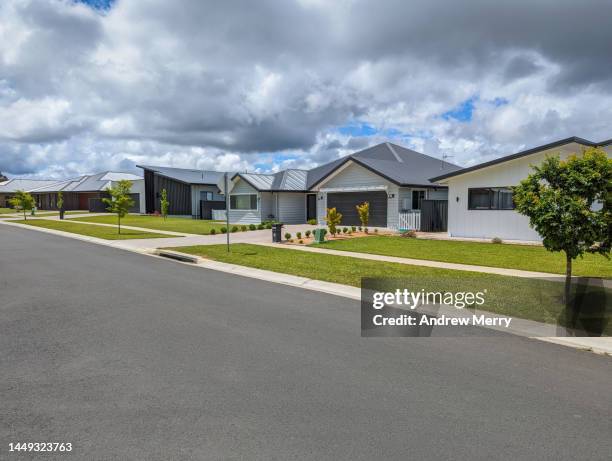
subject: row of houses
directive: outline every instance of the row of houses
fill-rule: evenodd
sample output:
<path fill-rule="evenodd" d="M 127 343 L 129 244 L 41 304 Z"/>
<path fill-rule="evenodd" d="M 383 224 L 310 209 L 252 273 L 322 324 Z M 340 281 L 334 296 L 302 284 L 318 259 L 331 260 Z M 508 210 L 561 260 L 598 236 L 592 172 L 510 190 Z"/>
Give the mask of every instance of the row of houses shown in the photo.
<path fill-rule="evenodd" d="M 323 226 L 327 208 L 336 207 L 343 216 L 343 225 L 359 225 L 356 206 L 366 201 L 370 203 L 370 225 L 393 229 L 412 228 L 429 231 L 446 231 L 451 237 L 494 238 L 522 241 L 540 241 L 540 237 L 529 225 L 528 219 L 514 210 L 511 187 L 516 185 L 530 173 L 532 165 L 538 165 L 549 155 L 558 155 L 563 158 L 589 147 L 600 147 L 612 153 L 612 140 L 594 142 L 576 137 L 571 137 L 466 168 L 425 155 L 392 143 L 382 143 L 310 170 L 288 169 L 273 174 L 231 173 L 228 191 L 230 198 L 229 216 L 232 223 L 246 224 L 274 220 L 290 224 L 304 223 L 312 219 Z M 225 210 L 223 173 L 142 165 L 145 179 L 146 211 L 150 213 L 159 210 L 159 196 L 164 187 L 169 193 L 171 214 L 211 219 L 211 210 Z"/>
<path fill-rule="evenodd" d="M 107 188 L 115 186 L 119 180 L 128 180 L 132 182 L 131 196 L 134 202 L 131 212 L 144 213 L 145 208 L 144 185 L 143 178 L 133 174 L 107 171 L 91 175 L 85 175 L 65 180 L 47 180 L 14 178 L 0 183 L 0 207 L 9 207 L 9 201 L 18 190 L 29 192 L 33 197 L 37 208 L 43 210 L 57 210 L 58 193 L 62 193 L 64 210 L 87 210 L 97 212 L 104 212 L 106 207 L 102 201 L 102 198 L 108 197 Z"/>
<path fill-rule="evenodd" d="M 498 237 L 506 240 L 539 241 L 540 237 L 529 225 L 528 219 L 514 210 L 511 187 L 516 185 L 530 173 L 532 165 L 538 165 L 549 155 L 558 155 L 563 158 L 589 147 L 600 147 L 612 154 L 612 140 L 593 142 L 575 136 L 466 168 L 387 142 L 376 145 L 309 170 L 288 169 L 274 173 L 228 173 L 229 183 L 225 192 L 225 176 L 223 172 L 144 165 L 137 165 L 144 170 L 144 178 L 128 173 L 106 172 L 60 181 L 14 179 L 0 183 L 0 206 L 7 206 L 11 194 L 18 190 L 30 191 L 40 209 L 57 209 L 57 192 L 63 192 L 65 209 L 87 209 L 91 211 L 105 211 L 101 200 L 106 194 L 106 189 L 122 179 L 131 179 L 134 204 L 132 212 L 153 213 L 160 211 L 161 192 L 165 189 L 168 195 L 170 215 L 210 220 L 215 210 L 226 210 L 225 193 L 229 194 L 229 220 L 236 224 L 257 224 L 271 219 L 290 224 L 302 224 L 314 219 L 320 225 L 325 225 L 326 209 L 334 207 L 343 215 L 342 225 L 360 225 L 356 206 L 364 202 L 370 203 L 370 226 L 394 229 L 412 229 L 447 232 L 451 237 L 488 238 Z"/>

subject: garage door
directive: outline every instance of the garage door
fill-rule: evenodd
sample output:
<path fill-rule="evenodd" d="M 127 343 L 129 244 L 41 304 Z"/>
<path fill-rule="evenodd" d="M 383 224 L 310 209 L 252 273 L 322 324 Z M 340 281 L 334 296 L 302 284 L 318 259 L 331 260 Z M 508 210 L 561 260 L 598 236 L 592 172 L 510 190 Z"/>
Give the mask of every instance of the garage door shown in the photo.
<path fill-rule="evenodd" d="M 327 207 L 331 208 L 335 207 L 342 215 L 342 225 L 360 225 L 359 217 L 355 206 L 367 201 L 370 205 L 369 226 L 386 227 L 387 223 L 387 196 L 386 192 L 352 192 L 350 193 L 328 193 L 327 198 Z"/>

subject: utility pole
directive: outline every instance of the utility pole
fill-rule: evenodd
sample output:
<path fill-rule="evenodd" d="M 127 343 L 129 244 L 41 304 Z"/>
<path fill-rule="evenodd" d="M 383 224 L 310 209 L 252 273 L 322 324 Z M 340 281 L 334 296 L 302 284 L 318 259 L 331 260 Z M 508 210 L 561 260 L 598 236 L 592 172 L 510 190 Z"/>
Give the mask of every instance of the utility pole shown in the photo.
<path fill-rule="evenodd" d="M 228 174 L 226 171 L 224 174 L 224 182 L 225 184 L 224 188 L 224 192 L 226 196 L 226 231 L 227 251 L 229 254 L 230 250 L 230 228 L 229 226 L 230 222 L 229 218 L 230 204 L 230 200 L 228 180 Z"/>

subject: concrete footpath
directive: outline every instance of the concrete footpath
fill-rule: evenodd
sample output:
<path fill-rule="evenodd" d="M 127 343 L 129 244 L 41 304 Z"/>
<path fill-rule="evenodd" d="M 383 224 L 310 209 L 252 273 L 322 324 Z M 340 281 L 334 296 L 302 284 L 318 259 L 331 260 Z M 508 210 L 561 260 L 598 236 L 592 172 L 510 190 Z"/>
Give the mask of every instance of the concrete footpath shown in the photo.
<path fill-rule="evenodd" d="M 361 299 L 361 290 L 355 287 L 244 266 L 209 260 L 184 253 L 164 250 L 167 253 L 173 253 L 187 257 L 194 262 L 175 261 L 176 263 L 194 265 L 204 268 L 267 281 L 335 295 L 358 300 Z M 612 355 L 612 338 L 608 337 L 604 338 L 543 336 L 547 332 L 551 333 L 551 325 L 522 319 L 516 319 L 518 326 L 510 333 L 574 348 L 602 354 Z M 473 266 L 384 256 L 325 249 L 317 249 L 292 245 L 259 243 L 253 242 L 260 245 L 318 253 L 323 253 L 389 262 L 402 262 L 397 260 L 414 261 L 414 265 L 460 270 L 480 271 L 477 269 L 497 269 L 481 266 Z M 119 240 L 113 241 L 49 229 L 27 226 L 27 228 L 35 231 L 52 234 L 149 255 L 158 258 L 162 257 L 158 248 L 148 247 L 135 247 L 128 245 L 132 240 Z M 550 278 L 551 274 L 500 269 L 505 272 L 489 272 L 504 275 L 528 277 L 543 277 Z M 140 239 L 140 243 L 149 240 L 162 243 L 164 247 L 173 245 L 167 241 L 175 239 Z M 23 225 L 8 222 L 3 220 L 0 224 L 23 228 Z M 261 232 L 269 233 L 269 231 L 252 231 L 252 233 Z M 403 262 L 408 265 L 412 262 Z"/>

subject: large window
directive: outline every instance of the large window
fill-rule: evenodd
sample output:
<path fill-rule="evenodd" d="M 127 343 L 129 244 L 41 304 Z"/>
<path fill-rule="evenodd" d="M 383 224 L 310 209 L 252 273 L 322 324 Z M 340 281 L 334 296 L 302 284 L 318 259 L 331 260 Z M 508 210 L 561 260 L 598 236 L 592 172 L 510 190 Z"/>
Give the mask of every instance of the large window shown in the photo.
<path fill-rule="evenodd" d="M 223 195 L 210 191 L 200 191 L 200 200 L 207 201 L 224 201 L 225 199 Z"/>
<path fill-rule="evenodd" d="M 230 196 L 230 208 L 234 210 L 257 210 L 257 194 L 237 194 Z"/>
<path fill-rule="evenodd" d="M 468 209 L 473 210 L 510 210 L 514 209 L 513 194 L 512 190 L 509 188 L 472 188 L 468 190 Z"/>

